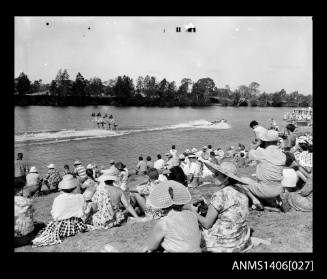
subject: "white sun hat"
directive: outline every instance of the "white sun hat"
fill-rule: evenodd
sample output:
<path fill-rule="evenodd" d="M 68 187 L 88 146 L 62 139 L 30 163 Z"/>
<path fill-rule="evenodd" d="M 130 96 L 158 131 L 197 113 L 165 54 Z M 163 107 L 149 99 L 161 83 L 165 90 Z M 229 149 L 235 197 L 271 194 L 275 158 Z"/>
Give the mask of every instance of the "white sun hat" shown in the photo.
<path fill-rule="evenodd" d="M 55 167 L 55 165 L 53 164 L 51 164 L 47 166 L 49 170 L 50 169 L 54 169 Z"/>
<path fill-rule="evenodd" d="M 38 171 L 36 167 L 34 166 L 31 167 L 29 172 L 32 173 L 37 173 Z"/>

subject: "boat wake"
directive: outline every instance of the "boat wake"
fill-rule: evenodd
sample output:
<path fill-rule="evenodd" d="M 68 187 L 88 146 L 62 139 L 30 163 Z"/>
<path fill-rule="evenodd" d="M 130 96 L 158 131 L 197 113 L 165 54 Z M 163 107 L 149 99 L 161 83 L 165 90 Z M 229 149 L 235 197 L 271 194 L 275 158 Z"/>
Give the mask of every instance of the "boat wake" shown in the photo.
<path fill-rule="evenodd" d="M 162 130 L 183 129 L 228 129 L 232 127 L 229 124 L 225 123 L 212 124 L 211 122 L 204 120 L 197 120 L 193 121 L 166 126 L 149 128 L 145 129 L 126 130 L 122 130 L 114 131 L 102 129 L 95 129 L 77 130 L 73 129 L 53 130 L 43 130 L 30 132 L 20 133 L 15 134 L 15 145 L 38 144 L 43 144 L 58 143 L 62 142 L 84 140 L 97 138 L 101 138 L 114 137 L 137 133 L 158 131 Z"/>

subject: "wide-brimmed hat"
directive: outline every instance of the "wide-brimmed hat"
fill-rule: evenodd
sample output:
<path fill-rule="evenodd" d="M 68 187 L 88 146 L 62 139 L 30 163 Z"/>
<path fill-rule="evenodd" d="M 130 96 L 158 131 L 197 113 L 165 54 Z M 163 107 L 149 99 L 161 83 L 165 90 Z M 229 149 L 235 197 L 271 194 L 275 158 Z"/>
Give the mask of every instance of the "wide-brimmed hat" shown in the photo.
<path fill-rule="evenodd" d="M 153 189 L 148 198 L 149 203 L 153 208 L 158 209 L 167 208 L 173 205 L 183 205 L 189 203 L 191 200 L 191 195 L 187 188 L 182 184 L 172 180 L 168 180 L 160 183 Z"/>
<path fill-rule="evenodd" d="M 86 168 L 87 169 L 93 169 L 95 167 L 91 164 L 88 164 Z"/>
<path fill-rule="evenodd" d="M 268 142 L 273 141 L 278 141 L 279 137 L 278 132 L 274 130 L 267 130 L 267 132 L 259 137 L 260 140 Z"/>
<path fill-rule="evenodd" d="M 78 187 L 79 183 L 78 179 L 75 178 L 71 175 L 65 175 L 61 181 L 58 185 L 58 188 L 66 190 L 71 189 Z"/>
<path fill-rule="evenodd" d="M 34 166 L 31 167 L 29 172 L 32 173 L 37 173 L 38 171 L 36 167 Z"/>
<path fill-rule="evenodd" d="M 187 149 L 186 148 L 185 153 L 190 153 L 191 152 L 190 149 Z"/>
<path fill-rule="evenodd" d="M 191 152 L 195 153 L 195 152 L 199 151 L 195 148 L 192 148 Z"/>
<path fill-rule="evenodd" d="M 55 165 L 54 164 L 50 164 L 46 167 L 48 167 L 48 169 L 54 169 L 55 167 Z"/>
<path fill-rule="evenodd" d="M 224 162 L 219 165 L 213 164 L 213 163 L 208 161 L 204 161 L 204 163 L 209 170 L 215 173 L 218 172 L 231 178 L 235 180 L 240 183 L 245 184 L 249 184 L 246 182 L 241 178 L 236 175 L 237 173 L 237 169 L 234 163 L 230 162 Z"/>
<path fill-rule="evenodd" d="M 115 164 L 115 162 L 112 158 L 109 162 L 111 164 Z"/>
<path fill-rule="evenodd" d="M 75 160 L 73 164 L 74 165 L 78 165 L 82 163 L 78 160 Z"/>
<path fill-rule="evenodd" d="M 209 148 L 207 146 L 203 146 L 202 149 L 207 150 Z"/>
<path fill-rule="evenodd" d="M 182 153 L 181 155 L 180 153 L 179 158 L 181 160 L 185 159 L 185 157 Z"/>
<path fill-rule="evenodd" d="M 126 166 L 121 162 L 117 162 L 115 165 L 118 170 L 123 170 Z"/>

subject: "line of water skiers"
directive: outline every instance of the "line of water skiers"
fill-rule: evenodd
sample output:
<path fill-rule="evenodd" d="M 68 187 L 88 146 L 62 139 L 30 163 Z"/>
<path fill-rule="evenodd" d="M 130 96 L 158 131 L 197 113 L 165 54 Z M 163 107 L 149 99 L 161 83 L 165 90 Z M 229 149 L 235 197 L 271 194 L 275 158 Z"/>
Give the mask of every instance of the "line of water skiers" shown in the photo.
<path fill-rule="evenodd" d="M 101 112 L 96 113 L 98 114 L 94 113 L 91 114 L 92 120 L 98 128 L 105 128 L 106 125 L 108 125 L 108 129 L 113 130 L 117 130 L 117 128 L 118 124 L 117 124 L 113 115 L 108 115 L 106 112 L 102 117 Z"/>

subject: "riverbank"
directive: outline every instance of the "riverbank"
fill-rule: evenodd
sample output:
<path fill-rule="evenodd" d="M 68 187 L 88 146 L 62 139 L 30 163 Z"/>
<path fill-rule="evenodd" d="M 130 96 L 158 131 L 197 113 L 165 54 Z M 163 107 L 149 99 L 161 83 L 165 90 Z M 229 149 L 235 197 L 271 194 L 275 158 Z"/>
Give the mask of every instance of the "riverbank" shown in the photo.
<path fill-rule="evenodd" d="M 291 211 L 287 213 L 282 213 L 265 211 L 261 212 L 251 210 L 248 219 L 249 225 L 253 231 L 253 236 L 259 238 L 272 240 L 270 246 L 262 244 L 248 252 L 312 252 L 312 212 L 303 212 Z M 140 252 L 144 246 L 147 238 L 157 221 L 151 221 L 136 223 L 129 221 L 121 226 L 107 230 L 97 230 L 79 234 L 75 236 L 67 238 L 62 243 L 58 245 L 35 248 L 31 246 L 26 246 L 15 249 L 15 252 L 101 252 L 106 243 L 114 246 L 119 252 Z M 36 222 L 49 222 L 51 218 L 50 212 L 54 198 L 59 194 L 57 193 L 38 197 L 34 200 L 35 213 L 34 217 Z M 207 200 L 218 189 L 211 185 L 199 187 L 195 189 L 190 189 L 193 201 L 204 195 Z M 143 179 L 132 175 L 129 179 L 129 184 L 132 189 Z M 255 167 L 248 167 L 240 170 L 240 174 L 250 176 L 255 171 Z"/>
<path fill-rule="evenodd" d="M 203 101 L 196 101 L 185 98 L 181 99 L 177 98 L 165 99 L 161 98 L 143 97 L 142 95 L 138 94 L 128 98 L 129 99 L 112 96 L 57 96 L 46 94 L 39 95 L 38 93 L 33 95 L 14 95 L 14 105 L 17 106 L 76 106 L 132 106 L 140 107 L 138 106 L 153 107 L 207 107 L 211 106 L 236 107 L 286 107 L 295 108 L 293 104 L 282 103 L 275 106 L 271 103 L 261 103 L 259 102 L 254 105 L 247 101 L 235 104 L 232 99 L 228 99 L 224 98 L 220 99 L 216 97 L 210 97 Z"/>

